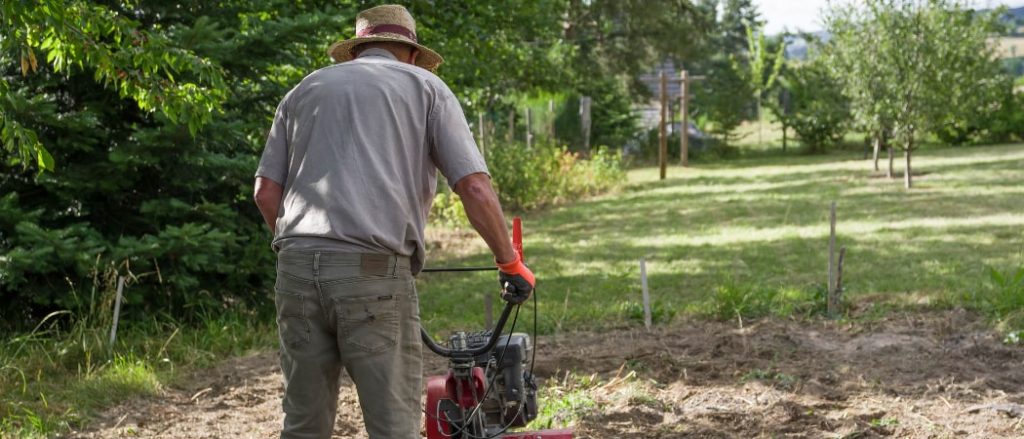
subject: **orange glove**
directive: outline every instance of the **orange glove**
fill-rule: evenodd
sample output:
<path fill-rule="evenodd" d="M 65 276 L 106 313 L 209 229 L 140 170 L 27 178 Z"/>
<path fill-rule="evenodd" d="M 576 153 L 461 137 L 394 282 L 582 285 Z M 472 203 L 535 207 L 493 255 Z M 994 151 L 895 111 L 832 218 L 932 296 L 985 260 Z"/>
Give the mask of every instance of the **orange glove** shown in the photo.
<path fill-rule="evenodd" d="M 502 287 L 502 298 L 507 301 L 513 304 L 520 304 L 526 301 L 531 295 L 535 286 L 535 277 L 531 270 L 526 266 L 517 253 L 516 259 L 511 262 L 502 264 L 498 262 L 497 266 L 499 270 L 499 281 Z"/>

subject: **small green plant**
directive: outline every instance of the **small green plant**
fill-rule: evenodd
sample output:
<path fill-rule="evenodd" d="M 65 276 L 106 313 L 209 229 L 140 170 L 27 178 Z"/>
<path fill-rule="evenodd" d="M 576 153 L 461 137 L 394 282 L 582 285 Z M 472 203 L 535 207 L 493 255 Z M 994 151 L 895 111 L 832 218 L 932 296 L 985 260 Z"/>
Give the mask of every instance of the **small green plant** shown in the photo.
<path fill-rule="evenodd" d="M 968 305 L 982 312 L 995 321 L 1005 330 L 1009 331 L 1006 336 L 1008 341 L 1018 340 L 1020 336 L 1020 331 L 1024 326 L 1024 266 L 1018 268 L 1001 271 L 993 267 L 987 267 L 989 278 L 987 284 L 964 297 Z"/>
<path fill-rule="evenodd" d="M 668 323 L 676 316 L 678 310 L 665 304 L 659 300 L 655 300 L 651 305 L 651 318 L 653 324 Z M 644 312 L 642 303 L 634 301 L 621 302 L 619 306 L 620 311 L 628 321 L 644 324 Z"/>
<path fill-rule="evenodd" d="M 895 418 L 882 417 L 873 419 L 869 423 L 872 427 L 881 428 L 891 427 L 899 425 L 899 419 Z"/>
<path fill-rule="evenodd" d="M 740 380 L 744 382 L 753 381 L 764 381 L 782 389 L 791 389 L 799 381 L 795 376 L 780 372 L 769 370 L 771 369 L 753 369 L 742 376 Z"/>
<path fill-rule="evenodd" d="M 1018 330 L 1014 331 L 1007 333 L 1003 340 L 1004 344 L 1019 345 L 1024 337 L 1024 331 Z"/>
<path fill-rule="evenodd" d="M 1015 272 L 1010 270 L 1003 272 L 989 266 L 990 286 L 990 293 L 985 299 L 992 310 L 1003 315 L 1024 310 L 1024 267 L 1017 268 Z"/>
<path fill-rule="evenodd" d="M 538 402 L 540 410 L 536 419 L 532 421 L 529 428 L 534 429 L 543 429 L 555 426 L 572 426 L 581 418 L 597 409 L 597 403 L 589 393 L 601 383 L 595 375 L 580 375 L 573 373 L 567 373 L 561 384 L 547 385 L 541 389 Z"/>
<path fill-rule="evenodd" d="M 817 292 L 805 289 L 769 287 L 758 285 L 728 281 L 718 286 L 706 307 L 705 312 L 715 318 L 722 320 L 763 317 L 768 315 L 785 316 L 796 314 L 803 314 L 808 315 L 821 312 L 824 308 L 823 300 Z"/>

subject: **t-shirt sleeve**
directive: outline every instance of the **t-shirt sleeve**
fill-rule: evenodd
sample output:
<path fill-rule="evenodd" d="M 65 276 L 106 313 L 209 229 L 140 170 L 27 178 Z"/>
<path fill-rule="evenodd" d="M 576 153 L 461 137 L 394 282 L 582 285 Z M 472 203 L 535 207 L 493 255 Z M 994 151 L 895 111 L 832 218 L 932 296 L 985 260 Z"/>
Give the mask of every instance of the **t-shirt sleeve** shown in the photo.
<path fill-rule="evenodd" d="M 278 106 L 255 177 L 264 177 L 274 181 L 279 184 L 284 185 L 287 179 L 288 163 L 287 115 L 284 101 Z"/>
<path fill-rule="evenodd" d="M 469 127 L 460 104 L 448 87 L 442 86 L 438 92 L 435 105 L 431 113 L 428 128 L 431 147 L 431 159 L 447 180 L 450 187 L 454 188 L 455 184 L 464 177 L 476 173 L 488 173 L 486 163 L 477 146 Z"/>

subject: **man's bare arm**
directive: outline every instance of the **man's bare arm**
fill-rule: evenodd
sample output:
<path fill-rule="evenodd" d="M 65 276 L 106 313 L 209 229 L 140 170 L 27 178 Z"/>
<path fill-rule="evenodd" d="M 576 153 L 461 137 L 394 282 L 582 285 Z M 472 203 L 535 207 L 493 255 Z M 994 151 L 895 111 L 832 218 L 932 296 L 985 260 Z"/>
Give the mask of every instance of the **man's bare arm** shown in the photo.
<path fill-rule="evenodd" d="M 257 177 L 255 182 L 254 199 L 260 212 L 269 228 L 272 234 L 276 232 L 276 220 L 278 216 L 281 200 L 283 196 L 283 186 L 272 180 L 264 177 Z"/>
<path fill-rule="evenodd" d="M 499 201 L 488 176 L 482 173 L 475 173 L 462 178 L 455 185 L 454 190 L 460 197 L 470 223 L 486 242 L 493 253 L 498 263 L 508 263 L 516 260 L 516 255 L 512 247 L 505 220 Z"/>

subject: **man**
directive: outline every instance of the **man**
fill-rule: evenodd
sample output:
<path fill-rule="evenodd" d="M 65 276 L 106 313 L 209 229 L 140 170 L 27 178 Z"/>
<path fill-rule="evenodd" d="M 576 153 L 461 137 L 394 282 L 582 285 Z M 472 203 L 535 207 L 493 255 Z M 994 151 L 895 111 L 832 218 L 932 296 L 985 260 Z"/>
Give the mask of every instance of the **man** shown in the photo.
<path fill-rule="evenodd" d="M 419 438 L 422 365 L 418 302 L 413 279 L 425 263 L 423 231 L 436 186 L 436 169 L 440 169 L 462 200 L 468 218 L 494 254 L 505 299 L 519 304 L 531 294 L 535 278 L 512 249 L 501 208 L 458 101 L 446 85 L 431 72 L 443 61 L 437 53 L 417 42 L 413 17 L 402 6 L 386 5 L 365 10 L 356 17 L 356 38 L 336 43 L 327 51 L 338 64 L 313 72 L 287 94 L 279 105 L 256 176 L 255 200 L 274 237 L 272 246 L 278 253 L 276 301 L 285 389 L 282 406 L 286 415 L 281 438 L 330 438 L 337 409 L 338 380 L 342 366 L 355 382 L 369 438 Z"/>

